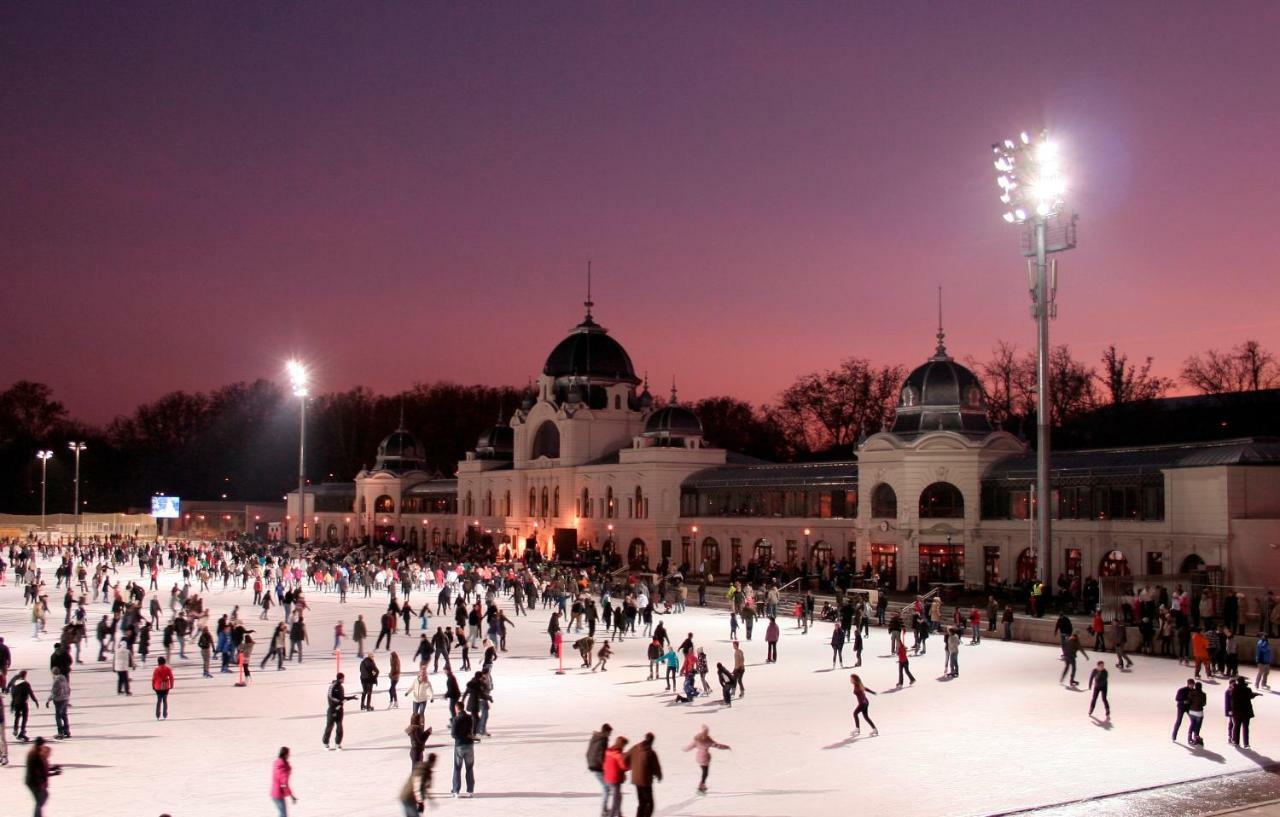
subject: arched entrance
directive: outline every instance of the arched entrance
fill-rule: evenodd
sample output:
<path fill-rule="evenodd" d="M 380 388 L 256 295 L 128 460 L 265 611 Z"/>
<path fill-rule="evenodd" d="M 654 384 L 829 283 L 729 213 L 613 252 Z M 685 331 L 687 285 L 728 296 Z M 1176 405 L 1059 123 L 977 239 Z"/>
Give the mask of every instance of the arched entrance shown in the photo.
<path fill-rule="evenodd" d="M 706 537 L 702 543 L 702 560 L 705 564 L 705 570 L 713 574 L 720 572 L 720 551 L 718 541 L 711 537 Z"/>
<path fill-rule="evenodd" d="M 648 568 L 649 562 L 646 543 L 640 538 L 636 538 L 631 541 L 628 550 L 628 565 L 631 569 L 638 570 L 643 570 Z"/>
<path fill-rule="evenodd" d="M 1180 573 L 1191 573 L 1206 570 L 1206 564 L 1202 557 L 1196 554 L 1190 554 L 1181 562 Z"/>
<path fill-rule="evenodd" d="M 887 483 L 878 483 L 872 493 L 872 518 L 897 518 L 897 502 L 895 490 Z"/>
<path fill-rule="evenodd" d="M 326 536 L 328 543 L 337 543 L 338 539 L 337 527 L 336 524 L 331 524 L 327 526 Z"/>
<path fill-rule="evenodd" d="M 1099 576 L 1104 577 L 1128 577 L 1131 573 L 1127 559 L 1121 551 L 1112 550 L 1105 555 L 1099 564 Z"/>
<path fill-rule="evenodd" d="M 808 555 L 812 562 L 812 566 L 815 571 L 820 570 L 820 564 L 830 564 L 833 560 L 833 552 L 830 544 L 823 540 L 819 540 L 812 546 L 811 551 Z"/>
<path fill-rule="evenodd" d="M 897 562 L 898 548 L 895 544 L 871 543 L 871 567 L 874 575 L 878 575 L 881 584 L 892 588 L 897 588 Z"/>
<path fill-rule="evenodd" d="M 753 549 L 753 554 L 752 558 L 763 564 L 767 564 L 771 562 L 773 558 L 773 544 L 766 538 L 761 538 L 755 542 Z"/>
<path fill-rule="evenodd" d="M 1018 557 L 1016 567 L 1016 581 L 1020 584 L 1035 581 L 1037 574 L 1037 560 L 1035 554 L 1031 548 L 1027 548 L 1022 551 Z"/>

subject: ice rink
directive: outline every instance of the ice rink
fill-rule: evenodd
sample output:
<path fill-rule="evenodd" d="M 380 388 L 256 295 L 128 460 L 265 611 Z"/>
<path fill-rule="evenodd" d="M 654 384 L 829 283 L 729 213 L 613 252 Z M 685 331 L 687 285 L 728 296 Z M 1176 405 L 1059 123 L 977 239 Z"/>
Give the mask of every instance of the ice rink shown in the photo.
<path fill-rule="evenodd" d="M 804 636 L 785 620 L 777 665 L 764 664 L 763 625 L 745 646 L 747 696 L 724 709 L 715 695 L 676 705 L 661 681 L 646 681 L 645 638 L 637 635 L 618 645 L 607 675 L 579 669 L 566 637 L 565 675 L 557 676 L 545 632 L 550 610 L 514 620 L 507 652 L 496 663 L 489 737 L 478 745 L 476 799 L 450 800 L 451 749 L 442 697 L 427 708 L 431 750 L 441 754 L 434 787 L 437 808 L 462 814 L 596 815 L 601 794 L 583 759 L 589 733 L 606 721 L 634 741 L 652 730 L 665 773 L 655 792 L 660 815 L 771 817 L 853 811 L 897 815 L 988 815 L 1259 768 L 1277 754 L 1274 694 L 1257 698 L 1252 752 L 1226 744 L 1221 685 L 1211 684 L 1203 750 L 1170 741 L 1175 692 L 1189 674 L 1172 660 L 1135 656 L 1133 672 L 1118 673 L 1110 663 L 1112 720 L 1090 719 L 1087 693 L 1058 685 L 1057 648 L 990 640 L 960 649 L 960 678 L 944 681 L 941 639 L 930 638 L 928 655 L 911 660 L 918 683 L 895 692 L 896 670 L 884 631 L 873 627 L 859 672 L 875 695 L 870 708 L 881 735 L 852 738 L 849 670 L 831 670 L 830 625 L 821 623 Z M 297 815 L 399 815 L 397 794 L 410 768 L 405 734 L 410 708 L 386 710 L 387 651 L 376 653 L 383 676 L 369 714 L 348 702 L 344 752 L 326 752 L 321 745 L 326 687 L 333 675 L 332 631 L 340 616 L 349 634 L 357 613 L 363 613 L 374 639 L 386 594 L 338 605 L 336 595 L 307 592 L 310 645 L 305 663 L 257 671 L 246 689 L 233 687 L 234 674 L 202 679 L 197 649 L 176 660 L 169 720 L 157 723 L 148 679 L 161 645 L 159 632 L 152 635 L 152 661 L 134 672 L 134 698 L 118 697 L 109 664 L 97 663 L 93 628 L 109 605 L 90 604 L 84 662 L 72 672 L 71 740 L 54 742 L 52 760 L 66 770 L 53 781 L 47 814 L 131 817 L 275 814 L 268 792 L 272 762 L 280 745 L 291 746 Z M 14 669 L 27 668 L 42 706 L 49 691 L 48 657 L 63 620 L 62 593 L 51 587 L 49 633 L 32 641 L 30 618 L 10 575 L 0 594 L 0 629 L 14 654 Z M 663 618 L 675 644 L 691 631 L 712 662 L 731 663 L 726 612 L 693 609 Z M 265 653 L 266 636 L 283 612 L 275 607 L 268 623 L 250 605 L 252 589 L 204 593 L 212 622 L 237 603 L 257 642 L 255 665 Z M 703 723 L 733 751 L 714 753 L 708 796 L 695 795 L 698 774 L 692 754 L 680 751 Z M 11 764 L 0 772 L 3 815 L 27 814 L 31 800 L 21 784 L 26 747 L 11 741 Z M 419 630 L 416 617 L 412 635 L 394 639 L 405 668 L 400 690 L 408 685 Z M 33 713 L 30 736 L 54 736 L 52 708 Z M 359 692 L 353 646 L 348 640 L 343 659 L 350 693 Z M 164 602 L 176 576 L 166 573 L 160 583 Z M 623 811 L 634 814 L 634 791 L 628 784 Z M 119 573 L 120 583 L 138 578 L 136 568 Z M 1081 661 L 1081 691 L 1093 663 Z M 432 676 L 438 695 L 444 689 L 443 672 Z M 431 629 L 453 621 L 433 615 Z M 43 564 L 48 582 L 53 582 L 53 563 Z"/>

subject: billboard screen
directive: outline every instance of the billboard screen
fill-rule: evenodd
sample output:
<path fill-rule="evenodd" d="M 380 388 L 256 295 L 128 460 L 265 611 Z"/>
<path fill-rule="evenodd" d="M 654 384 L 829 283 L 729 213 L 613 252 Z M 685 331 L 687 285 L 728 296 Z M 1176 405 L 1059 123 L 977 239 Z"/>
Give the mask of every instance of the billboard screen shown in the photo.
<path fill-rule="evenodd" d="M 156 518 L 179 518 L 180 497 L 162 496 L 156 496 L 151 498 L 151 515 Z"/>

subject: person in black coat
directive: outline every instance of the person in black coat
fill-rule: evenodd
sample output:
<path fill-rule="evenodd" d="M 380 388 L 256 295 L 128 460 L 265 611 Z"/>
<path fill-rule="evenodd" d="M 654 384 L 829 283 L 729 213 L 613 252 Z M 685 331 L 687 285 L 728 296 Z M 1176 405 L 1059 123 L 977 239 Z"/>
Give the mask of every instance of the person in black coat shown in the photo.
<path fill-rule="evenodd" d="M 456 678 L 449 667 L 446 665 L 446 687 L 445 698 L 449 701 L 450 723 L 452 724 L 460 709 L 459 703 L 462 697 L 462 693 Z"/>
<path fill-rule="evenodd" d="M 420 637 L 420 642 L 412 659 L 424 666 L 430 663 L 433 651 L 432 643 L 428 640 L 427 636 L 424 632 Z"/>
<path fill-rule="evenodd" d="M 343 727 L 344 705 L 345 701 L 356 699 L 354 695 L 346 695 L 343 683 L 344 673 L 337 673 L 334 681 L 330 684 L 327 695 L 326 723 L 323 735 L 323 742 L 327 750 L 330 748 L 329 743 L 332 734 L 336 727 L 336 748 L 340 750 L 343 739 Z"/>
<path fill-rule="evenodd" d="M 373 711 L 372 698 L 373 689 L 376 684 L 380 670 L 377 666 L 372 652 L 361 661 L 359 668 L 362 691 L 361 696 L 361 711 Z"/>
<path fill-rule="evenodd" d="M 1248 681 L 1243 677 L 1238 677 L 1231 691 L 1231 714 L 1233 726 L 1230 743 L 1249 749 L 1249 724 L 1254 715 L 1252 700 L 1260 695 L 1249 688 Z"/>
<path fill-rule="evenodd" d="M 37 737 L 32 748 L 28 754 L 26 762 L 25 784 L 32 794 L 35 801 L 34 817 L 42 817 L 44 804 L 48 801 L 48 781 L 51 776 L 55 776 L 61 773 L 61 768 L 48 762 L 51 748 L 42 737 Z"/>

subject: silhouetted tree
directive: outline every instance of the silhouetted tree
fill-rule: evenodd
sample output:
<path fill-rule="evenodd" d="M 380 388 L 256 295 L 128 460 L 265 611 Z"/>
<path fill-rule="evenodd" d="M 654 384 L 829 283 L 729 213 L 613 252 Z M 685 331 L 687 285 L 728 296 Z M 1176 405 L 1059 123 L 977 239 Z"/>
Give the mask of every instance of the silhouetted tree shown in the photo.
<path fill-rule="evenodd" d="M 1216 394 L 1244 391 L 1255 391 L 1276 387 L 1280 382 L 1280 376 L 1274 355 L 1262 347 L 1257 341 L 1250 339 L 1227 351 L 1209 350 L 1202 354 L 1190 357 L 1184 362 L 1181 372 L 1181 379 L 1188 385 L 1205 394 Z"/>

